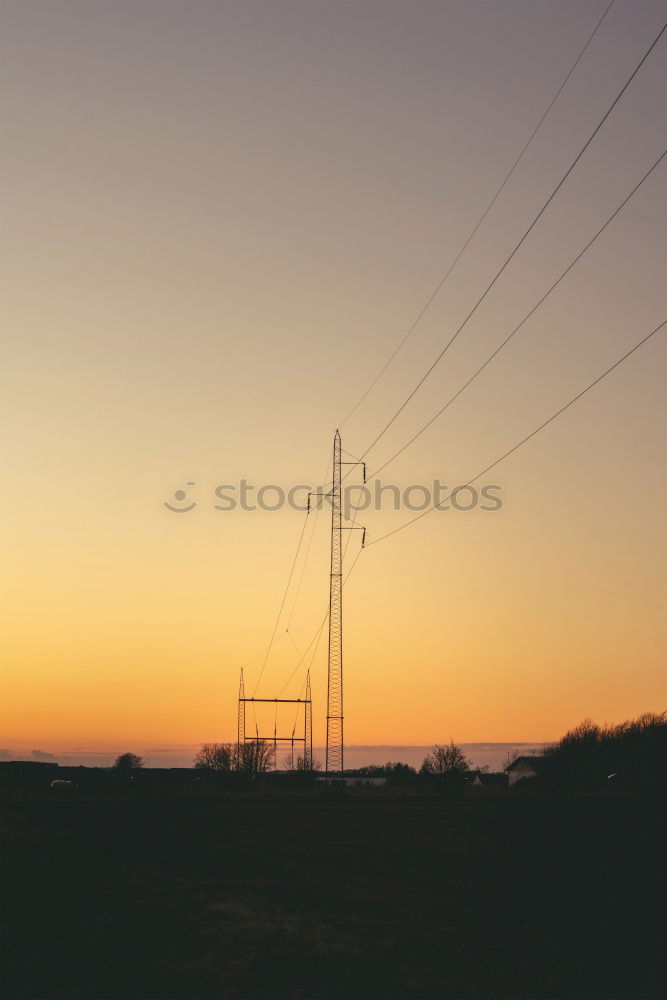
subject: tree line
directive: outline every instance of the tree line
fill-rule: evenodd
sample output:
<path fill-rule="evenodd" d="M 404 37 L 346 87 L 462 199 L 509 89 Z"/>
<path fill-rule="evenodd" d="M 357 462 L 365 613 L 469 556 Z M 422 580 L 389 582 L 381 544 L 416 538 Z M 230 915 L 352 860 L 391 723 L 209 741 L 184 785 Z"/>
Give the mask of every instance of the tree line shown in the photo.
<path fill-rule="evenodd" d="M 423 761 L 419 772 L 407 764 L 398 762 L 381 765 L 371 765 L 357 769 L 361 775 L 385 777 L 388 783 L 406 783 L 418 778 L 427 782 L 455 786 L 463 783 L 473 766 L 460 747 L 452 742 L 448 745 L 436 745 Z M 196 769 L 218 776 L 239 771 L 250 777 L 256 777 L 273 769 L 275 761 L 273 746 L 268 740 L 252 740 L 239 747 L 232 743 L 205 743 L 197 753 L 193 762 Z M 300 754 L 293 763 L 291 757 L 286 757 L 284 763 L 286 771 L 313 777 L 322 769 L 319 760 L 308 761 Z"/>
<path fill-rule="evenodd" d="M 537 775 L 536 784 L 547 789 L 592 789 L 615 786 L 630 789 L 664 789 L 667 781 L 667 712 L 643 714 L 636 719 L 613 725 L 598 725 L 586 719 L 556 742 L 544 745 L 540 752 L 531 756 Z M 451 740 L 449 744 L 435 745 L 417 769 L 400 761 L 357 768 L 358 773 L 370 777 L 383 777 L 389 785 L 420 784 L 454 792 L 463 789 L 471 774 L 489 772 L 487 767 L 475 768 L 463 750 Z M 235 743 L 204 743 L 193 760 L 194 768 L 212 777 L 236 774 L 255 780 L 275 767 L 274 746 L 267 740 L 251 740 L 240 746 Z M 285 770 L 299 777 L 314 779 L 321 769 L 321 762 L 300 755 L 295 759 L 287 757 L 284 762 Z M 119 755 L 114 765 L 116 775 L 129 781 L 143 765 L 143 758 L 131 753 Z M 504 771 L 509 771 L 518 754 L 508 756 Z"/>
<path fill-rule="evenodd" d="M 239 772 L 250 778 L 254 778 L 271 770 L 274 763 L 274 748 L 267 740 L 253 740 L 239 746 L 235 743 L 204 743 L 196 755 L 193 762 L 196 769 L 214 775 L 221 775 L 233 772 Z M 305 769 L 303 758 L 300 758 L 300 768 Z"/>
<path fill-rule="evenodd" d="M 609 783 L 630 789 L 665 789 L 667 775 L 667 713 L 644 713 L 636 719 L 613 725 L 598 725 L 587 719 L 568 732 L 558 741 L 543 747 L 539 768 L 539 782 L 547 786 L 554 787 L 590 789 Z"/>

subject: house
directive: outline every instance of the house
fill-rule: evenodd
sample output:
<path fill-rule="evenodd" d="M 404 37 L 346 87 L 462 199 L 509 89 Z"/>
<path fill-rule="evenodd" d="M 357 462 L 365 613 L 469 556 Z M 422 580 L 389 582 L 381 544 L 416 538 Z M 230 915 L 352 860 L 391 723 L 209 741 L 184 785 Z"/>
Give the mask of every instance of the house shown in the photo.
<path fill-rule="evenodd" d="M 535 755 L 536 756 L 520 756 L 508 766 L 507 773 L 510 788 L 522 780 L 538 778 L 541 772 L 544 757 Z"/>
<path fill-rule="evenodd" d="M 469 786 L 476 790 L 487 790 L 491 789 L 496 790 L 504 789 L 508 787 L 508 776 L 502 772 L 491 773 L 478 771 L 474 773 Z"/>

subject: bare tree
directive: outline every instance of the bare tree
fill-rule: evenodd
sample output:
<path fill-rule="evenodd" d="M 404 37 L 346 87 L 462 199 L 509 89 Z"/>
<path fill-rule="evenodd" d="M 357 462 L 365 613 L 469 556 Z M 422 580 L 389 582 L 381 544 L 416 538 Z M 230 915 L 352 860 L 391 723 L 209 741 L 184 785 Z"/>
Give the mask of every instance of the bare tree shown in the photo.
<path fill-rule="evenodd" d="M 307 758 L 303 755 L 299 755 L 297 758 L 295 769 L 298 772 L 308 774 L 322 769 L 322 764 L 320 760 L 313 758 Z"/>
<path fill-rule="evenodd" d="M 205 743 L 197 753 L 194 759 L 194 767 L 198 769 L 205 770 L 214 773 L 229 772 L 235 767 L 235 746 L 230 743 Z"/>
<path fill-rule="evenodd" d="M 273 763 L 274 753 L 273 747 L 267 740 L 250 740 L 239 747 L 238 760 L 237 764 L 239 771 L 253 778 L 268 771 Z"/>
<path fill-rule="evenodd" d="M 466 756 L 461 748 L 457 746 L 453 740 L 447 745 L 439 745 L 434 747 L 430 754 L 426 756 L 419 772 L 422 777 L 436 781 L 444 785 L 453 786 L 463 784 L 466 771 L 470 770 L 471 762 Z"/>
<path fill-rule="evenodd" d="M 435 777 L 441 777 L 454 774 L 463 774 L 471 769 L 471 763 L 462 750 L 452 740 L 449 745 L 436 745 L 430 754 L 426 755 L 420 770 L 420 774 Z"/>
<path fill-rule="evenodd" d="M 287 753 L 283 760 L 284 769 L 291 772 L 302 775 L 306 775 L 311 774 L 315 771 L 320 770 L 322 766 L 321 761 L 316 759 L 310 760 L 306 758 L 303 754 L 299 754 L 295 759 L 292 753 Z"/>

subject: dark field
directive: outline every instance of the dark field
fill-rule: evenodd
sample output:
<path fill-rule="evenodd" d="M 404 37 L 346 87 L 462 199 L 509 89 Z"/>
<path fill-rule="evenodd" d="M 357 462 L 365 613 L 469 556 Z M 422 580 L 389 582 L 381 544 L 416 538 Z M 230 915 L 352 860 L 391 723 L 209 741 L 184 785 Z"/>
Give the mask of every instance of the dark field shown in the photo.
<path fill-rule="evenodd" d="M 108 998 L 253 997 L 640 998 L 664 995 L 664 804 L 659 798 L 614 797 L 445 799 L 379 793 L 366 795 L 131 797 L 60 800 L 16 797 L 7 804 L 3 824 L 4 997 Z"/>

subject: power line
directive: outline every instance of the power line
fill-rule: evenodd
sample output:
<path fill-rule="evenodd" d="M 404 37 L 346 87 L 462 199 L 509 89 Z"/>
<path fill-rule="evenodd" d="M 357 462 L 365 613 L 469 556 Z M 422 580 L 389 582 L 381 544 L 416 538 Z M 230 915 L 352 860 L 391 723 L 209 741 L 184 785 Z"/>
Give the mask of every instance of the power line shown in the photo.
<path fill-rule="evenodd" d="M 241 671 L 247 667 L 262 657 L 269 648 L 271 644 L 269 643 L 261 649 L 259 653 L 241 665 Z M 276 638 L 276 642 L 282 638 L 286 633 L 286 631 L 279 634 Z"/>
<path fill-rule="evenodd" d="M 315 631 L 305 651 L 285 683 L 279 692 L 277 697 L 281 697 L 302 664 L 316 639 L 317 643 L 313 652 L 309 666 L 309 670 L 312 665 L 324 627 L 327 621 L 329 612 L 328 601 L 327 608 L 320 624 Z M 343 586 L 346 584 L 360 556 L 362 549 L 360 548 L 344 578 L 343 582 Z M 347 550 L 347 545 L 349 545 L 349 538 L 348 538 L 344 554 Z"/>
<path fill-rule="evenodd" d="M 389 532 L 372 541 L 366 543 L 366 548 L 388 538 L 414 523 L 453 498 L 458 492 L 469 487 L 480 478 L 494 468 L 540 432 L 612 372 L 667 324 L 667 320 L 664 320 L 613 364 L 574 397 L 516 444 L 466 483 L 459 486 L 440 502 L 431 506 L 406 522 Z"/>
<path fill-rule="evenodd" d="M 611 0 L 599 19 L 564 79 L 508 172 L 448 269 L 403 337 L 387 361 L 365 391 L 338 426 L 342 427 L 367 397 L 409 338 L 443 287 L 511 177 L 582 58 L 613 4 L 616 0 Z"/>
<path fill-rule="evenodd" d="M 287 631 L 288 638 L 289 638 L 298 656 L 302 658 L 302 654 L 297 646 L 295 641 L 293 637 L 289 631 Z"/>
<path fill-rule="evenodd" d="M 253 697 L 255 697 L 267 663 L 275 639 L 278 626 L 284 607 L 289 587 L 291 582 L 301 546 L 307 522 L 307 514 L 304 520 L 296 550 L 282 598 L 279 611 L 274 626 L 271 638 L 253 693 Z"/>
<path fill-rule="evenodd" d="M 314 535 L 321 507 L 318 503 L 305 554 L 298 581 L 294 599 L 289 616 L 287 624 L 287 631 L 289 631 L 295 611 L 300 593 L 305 570 L 311 550 Z M 331 463 L 330 457 L 323 481 L 326 484 Z"/>
<path fill-rule="evenodd" d="M 594 243 L 616 217 L 641 186 L 657 167 L 667 154 L 666 149 L 658 158 L 598 231 L 589 241 L 545 293 L 504 340 L 465 383 L 431 419 L 426 423 L 392 456 L 372 473 L 370 477 L 374 477 L 391 463 L 420 437 L 471 384 L 503 349 L 528 320 L 538 309 Z"/>
<path fill-rule="evenodd" d="M 308 512 L 306 513 L 303 524 L 290 570 L 286 586 L 283 595 L 270 642 L 266 648 L 266 653 L 262 667 L 253 692 L 253 697 L 255 697 L 273 645 L 276 638 L 276 633 L 284 608 L 287 596 L 297 562 L 303 539 L 308 518 Z M 291 611 L 289 622 L 284 634 L 288 632 L 298 596 L 298 591 Z M 328 474 L 329 464 L 327 466 L 324 477 L 325 481 Z M 298 590 L 300 590 L 300 581 Z"/>
<path fill-rule="evenodd" d="M 454 341 L 458 336 L 474 313 L 502 274 L 539 220 L 566 180 L 615 107 L 650 54 L 664 32 L 667 25 L 664 25 L 642 58 L 633 71 L 600 121 L 562 177 L 537 215 L 505 261 L 502 266 L 473 307 L 457 330 L 430 367 L 398 409 L 368 448 L 364 451 L 361 457 L 363 459 L 368 452 L 374 447 L 414 396 L 419 390 Z M 360 404 L 376 382 L 386 369 L 407 339 L 420 320 L 424 313 L 431 303 L 453 269 L 456 263 L 473 237 L 512 174 L 549 112 L 554 103 L 578 64 L 596 32 L 613 4 L 613 0 L 611 0 L 598 22 L 572 67 L 552 101 L 537 125 L 513 166 L 492 200 L 480 219 L 477 225 L 464 245 L 459 254 L 413 325 L 410 329 L 397 349 L 379 374 L 364 395 L 346 417 L 343 424 Z M 292 580 L 303 540 L 305 531 L 307 516 L 303 524 L 299 538 L 295 555 L 291 565 L 290 571 L 285 589 L 282 598 L 279 611 L 274 626 L 270 643 L 267 649 L 259 676 L 256 684 L 254 694 L 256 694 L 268 661 L 271 650 L 276 638 L 277 629 L 284 609 L 287 596 Z M 473 482 L 482 475 L 483 475 L 524 443 L 553 419 L 564 411 L 562 410 L 553 416 L 544 424 L 503 456 L 495 463 L 478 475 Z M 374 544 L 405 527 L 434 508 L 431 508 L 414 518 L 378 539 L 367 544 Z M 297 592 L 290 616 L 290 623 L 294 610 L 299 593 L 304 570 L 310 548 L 310 543 L 308 548 L 302 569 Z M 346 581 L 354 566 L 359 557 L 360 551 L 354 561 L 353 565 L 345 578 Z M 532 311 L 525 318 L 521 325 L 541 303 L 542 299 Z M 617 366 L 612 366 L 612 368 L 599 377 L 602 378 Z M 570 401 L 564 409 L 565 409 L 580 397 L 575 397 L 575 399 Z M 597 383 L 592 383 L 584 392 L 590 388 Z M 325 619 L 320 627 L 320 631 L 324 626 Z M 483 367 L 492 359 L 490 357 Z M 547 294 L 553 290 L 554 284 Z M 505 341 L 499 349 L 501 349 L 507 341 Z M 421 433 L 427 428 L 423 428 L 419 433 Z M 354 521 L 356 521 L 356 510 L 355 512 Z M 624 357 L 616 364 L 620 364 Z M 557 280 L 560 281 L 564 274 Z M 437 419 L 438 414 L 432 419 Z M 406 444 L 401 451 L 408 446 Z M 574 266 L 575 260 L 570 267 Z M 513 336 L 515 329 L 510 336 Z M 311 544 L 312 542 L 312 532 L 311 534 Z M 582 253 L 589 247 L 587 246 Z M 658 327 L 653 333 L 657 332 Z M 465 487 L 459 487 L 460 490 Z M 473 378 L 479 373 L 478 371 Z M 598 233 L 594 239 L 600 234 Z M 642 341 L 637 347 L 641 345 Z"/>
<path fill-rule="evenodd" d="M 311 639 L 306 648 L 305 652 L 301 656 L 285 683 L 276 696 L 280 698 L 289 685 L 308 654 L 316 639 L 319 645 L 319 640 L 328 616 L 328 605 L 327 610 L 320 624 L 316 629 Z"/>
<path fill-rule="evenodd" d="M 409 394 L 371 444 L 361 455 L 361 460 L 371 451 L 422 386 L 456 339 L 525 241 L 597 134 L 661 38 L 667 27 L 667 22 L 660 30 L 589 137 L 581 148 L 540 210 L 475 304 L 448 342 Z"/>

